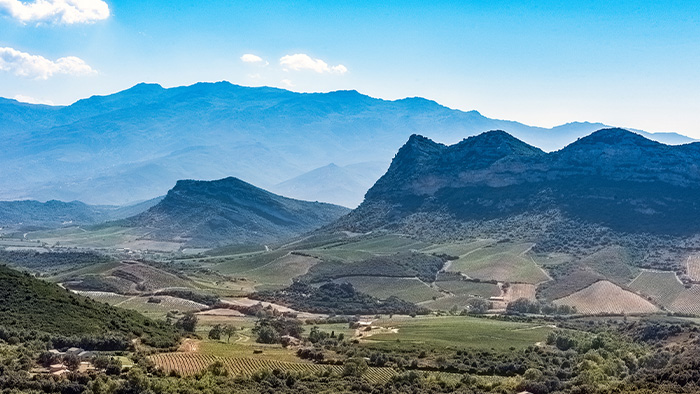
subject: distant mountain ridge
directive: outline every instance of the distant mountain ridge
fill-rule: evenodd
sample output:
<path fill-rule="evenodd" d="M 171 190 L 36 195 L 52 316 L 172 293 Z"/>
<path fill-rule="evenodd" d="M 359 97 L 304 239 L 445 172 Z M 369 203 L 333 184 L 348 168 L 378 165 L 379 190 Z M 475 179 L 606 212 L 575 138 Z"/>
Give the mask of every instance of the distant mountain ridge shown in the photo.
<path fill-rule="evenodd" d="M 329 204 L 296 200 L 276 195 L 232 177 L 210 181 L 181 180 L 171 189 L 163 200 L 145 212 L 117 223 L 124 226 L 146 230 L 145 239 L 181 242 L 189 246 L 207 247 L 231 244 L 258 244 L 278 242 L 305 233 L 332 222 L 348 212 L 347 208 Z"/>
<path fill-rule="evenodd" d="M 162 197 L 127 206 L 101 206 L 89 205 L 78 201 L 66 202 L 53 200 L 42 202 L 32 200 L 14 201 L 0 201 L 0 228 L 6 231 L 11 230 L 47 228 L 54 228 L 63 226 L 82 225 L 91 225 L 100 223 L 110 220 L 124 219 L 146 210 L 160 201 Z"/>
<path fill-rule="evenodd" d="M 326 93 L 297 93 L 269 87 L 244 87 L 220 81 L 166 89 L 154 84 L 140 84 L 121 92 L 105 96 L 94 96 L 67 106 L 32 105 L 0 98 L 0 135 L 4 143 L 1 149 L 0 199 L 79 200 L 91 204 L 120 204 L 149 199 L 164 193 L 179 179 L 218 179 L 232 175 L 267 189 L 334 162 L 340 167 L 362 163 L 377 163 L 372 172 L 383 171 L 394 153 L 411 134 L 422 134 L 447 144 L 491 129 L 502 129 L 527 142 L 546 150 L 557 149 L 605 125 L 589 123 L 573 123 L 548 129 L 527 126 L 516 122 L 490 119 L 474 111 L 466 112 L 450 109 L 430 100 L 413 98 L 391 101 L 372 98 L 354 91 L 341 91 Z M 314 201 L 333 198 L 332 202 L 349 204 L 337 198 L 336 183 L 318 178 Z M 661 133 L 648 136 L 672 143 L 691 142 L 687 137 Z M 353 200 L 367 190 L 355 190 Z M 365 187 L 368 178 L 352 187 Z"/>
<path fill-rule="evenodd" d="M 517 139 L 503 131 L 489 131 L 448 147 L 414 134 L 397 153 L 387 173 L 367 192 L 365 200 L 358 208 L 337 223 L 337 227 L 357 231 L 368 231 L 385 228 L 416 233 L 422 227 L 435 226 L 426 218 L 421 222 L 421 215 L 445 216 L 456 222 L 482 226 L 485 221 L 504 220 L 522 215 L 545 215 L 555 211 L 567 218 L 628 233 L 645 233 L 687 235 L 700 232 L 700 169 L 700 143 L 672 146 L 662 144 L 625 130 L 612 128 L 600 130 L 571 144 L 556 152 L 546 153 Z"/>

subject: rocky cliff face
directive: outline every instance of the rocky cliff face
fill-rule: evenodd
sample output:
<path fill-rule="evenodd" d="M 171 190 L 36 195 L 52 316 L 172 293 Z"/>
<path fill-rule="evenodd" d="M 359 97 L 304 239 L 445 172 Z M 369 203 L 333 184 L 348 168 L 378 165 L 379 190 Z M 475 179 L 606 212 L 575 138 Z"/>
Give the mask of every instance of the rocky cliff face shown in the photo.
<path fill-rule="evenodd" d="M 603 129 L 583 138 L 556 152 L 546 153 L 519 140 L 502 131 L 493 131 L 469 138 L 451 146 L 441 145 L 416 134 L 399 150 L 388 171 L 368 192 L 362 205 L 337 224 L 341 227 L 365 231 L 380 228 L 400 228 L 410 222 L 412 227 L 421 227 L 416 215 L 436 214 L 460 222 L 482 222 L 486 220 L 511 218 L 517 215 L 534 215 L 555 211 L 565 217 L 625 232 L 641 232 L 671 234 L 687 234 L 700 232 L 700 172 L 697 162 L 700 158 L 700 143 L 677 146 L 663 145 L 623 129 Z"/>
<path fill-rule="evenodd" d="M 332 222 L 350 210 L 330 204 L 294 200 L 273 194 L 235 178 L 230 177 L 214 181 L 201 181 L 185 180 L 179 181 L 160 203 L 143 213 L 126 220 L 123 224 L 133 227 L 150 229 L 147 237 L 158 240 L 181 241 L 193 246 L 210 246 L 240 243 L 267 243 L 280 241 L 309 231 Z"/>

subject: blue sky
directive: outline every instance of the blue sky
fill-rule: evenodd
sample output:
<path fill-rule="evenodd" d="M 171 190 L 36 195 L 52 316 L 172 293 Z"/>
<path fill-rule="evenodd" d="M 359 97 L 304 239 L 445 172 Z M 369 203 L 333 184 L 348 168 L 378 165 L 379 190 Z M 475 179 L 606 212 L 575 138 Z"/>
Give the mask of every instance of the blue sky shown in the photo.
<path fill-rule="evenodd" d="M 86 96 L 116 92 L 143 81 L 170 86 L 222 80 L 249 86 L 269 85 L 300 91 L 326 91 L 349 88 L 386 100 L 419 95 L 460 110 L 476 109 L 486 116 L 548 127 L 571 121 L 593 121 L 654 131 L 677 131 L 700 139 L 700 2 L 692 1 L 381 1 L 184 1 L 152 2 L 125 0 L 45 0 L 41 6 L 17 0 L 0 0 L 0 96 L 64 104 Z M 256 63 L 240 60 L 246 54 L 261 58 Z"/>

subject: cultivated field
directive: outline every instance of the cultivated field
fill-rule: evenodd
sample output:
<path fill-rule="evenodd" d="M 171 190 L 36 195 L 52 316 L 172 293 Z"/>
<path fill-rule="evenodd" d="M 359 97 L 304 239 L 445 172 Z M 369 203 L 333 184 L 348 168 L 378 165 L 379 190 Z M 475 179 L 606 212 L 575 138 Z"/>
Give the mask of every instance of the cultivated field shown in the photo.
<path fill-rule="evenodd" d="M 396 317 L 392 319 L 381 319 L 375 322 L 375 325 L 395 330 L 386 330 L 368 337 L 360 342 L 366 346 L 385 348 L 418 348 L 434 349 L 457 348 L 494 349 L 524 348 L 545 340 L 552 328 L 535 324 L 510 322 L 481 318 L 457 316 L 447 317 L 428 317 L 422 318 Z"/>
<path fill-rule="evenodd" d="M 450 263 L 449 270 L 455 272 L 461 272 L 472 278 L 477 278 L 483 280 L 493 280 L 530 283 L 535 284 L 546 281 L 550 279 L 526 252 L 533 246 L 529 242 L 520 244 L 498 244 L 477 249 Z"/>
<path fill-rule="evenodd" d="M 673 302 L 670 306 L 669 310 L 670 309 L 676 312 L 698 315 L 700 315 L 700 285 L 694 285 L 689 289 L 687 289 L 681 293 L 679 295 Z"/>
<path fill-rule="evenodd" d="M 458 312 L 464 309 L 469 305 L 469 300 L 476 298 L 470 295 L 457 295 L 453 296 L 449 295 L 451 296 L 446 296 L 433 300 L 420 303 L 420 305 L 432 310 L 439 311 L 450 311 L 454 308 L 457 308 Z"/>
<path fill-rule="evenodd" d="M 244 276 L 248 279 L 256 282 L 255 290 L 261 290 L 286 287 L 292 284 L 292 278 L 306 274 L 310 268 L 320 261 L 315 258 L 291 253 L 287 253 L 270 261 L 251 269 L 236 272 L 236 275 Z"/>
<path fill-rule="evenodd" d="M 586 266 L 613 282 L 620 284 L 624 284 L 628 283 L 636 277 L 640 270 L 632 265 L 632 258 L 625 248 L 617 246 L 613 246 L 605 248 L 582 259 L 576 263 L 580 266 Z"/>
<path fill-rule="evenodd" d="M 506 302 L 511 302 L 521 298 L 523 298 L 534 301 L 536 298 L 536 286 L 529 284 L 521 284 L 512 284 L 504 291 L 503 296 Z"/>
<path fill-rule="evenodd" d="M 494 296 L 500 296 L 501 292 L 499 288 L 496 284 L 485 282 L 478 282 L 466 280 L 450 280 L 446 281 L 438 281 L 434 284 L 441 289 L 457 296 L 476 296 L 484 298 L 488 298 Z"/>
<path fill-rule="evenodd" d="M 353 277 L 345 277 L 334 280 L 337 283 L 351 283 L 357 290 L 381 299 L 385 299 L 394 296 L 407 301 L 415 303 L 431 300 L 443 296 L 440 292 L 420 280 L 416 278 L 375 277 L 370 276 L 357 276 Z"/>
<path fill-rule="evenodd" d="M 627 286 L 631 289 L 639 293 L 652 298 L 656 302 L 665 307 L 669 308 L 679 295 L 687 290 L 678 278 L 675 272 L 665 271 L 656 271 L 644 270 Z"/>
<path fill-rule="evenodd" d="M 497 241 L 491 240 L 477 240 L 479 241 L 465 242 L 462 243 L 458 242 L 441 244 L 430 246 L 421 250 L 423 253 L 446 254 L 450 256 L 460 257 L 475 251 L 489 245 L 493 245 Z"/>
<path fill-rule="evenodd" d="M 572 306 L 576 308 L 579 313 L 588 314 L 641 314 L 658 312 L 658 308 L 641 296 L 625 290 L 618 286 L 608 281 L 599 281 L 582 290 L 560 299 L 554 301 L 555 304 Z"/>
<path fill-rule="evenodd" d="M 108 303 L 111 305 L 127 309 L 131 309 L 153 317 L 163 317 L 169 312 L 176 312 L 183 313 L 200 311 L 208 308 L 207 305 L 201 304 L 190 300 L 169 296 L 155 296 L 151 297 L 145 296 L 127 296 L 109 292 L 91 291 L 76 291 L 76 293 L 89 297 L 97 301 Z M 149 298 L 153 301 L 157 300 L 160 302 L 149 302 Z"/>
<path fill-rule="evenodd" d="M 294 363 L 274 360 L 268 360 L 248 358 L 218 357 L 193 353 L 170 353 L 158 354 L 148 357 L 157 367 L 167 372 L 175 371 L 184 376 L 193 375 L 203 371 L 217 361 L 221 362 L 228 372 L 235 376 L 250 376 L 257 372 L 276 369 L 280 370 L 313 374 L 322 373 L 329 370 L 338 375 L 342 374 L 343 367 L 335 365 L 324 365 L 298 362 Z M 396 371 L 391 368 L 384 368 L 370 367 L 363 377 L 371 382 L 376 383 L 386 382 L 396 375 Z"/>
<path fill-rule="evenodd" d="M 696 282 L 700 282 L 700 255 L 692 255 L 687 258 L 686 262 L 687 274 L 691 279 Z"/>
<path fill-rule="evenodd" d="M 367 252 L 375 255 L 392 254 L 409 250 L 419 250 L 430 246 L 430 244 L 399 235 L 389 234 L 373 238 L 365 239 L 350 239 L 349 241 L 333 246 L 321 248 L 324 250 L 335 251 L 343 250 Z"/>

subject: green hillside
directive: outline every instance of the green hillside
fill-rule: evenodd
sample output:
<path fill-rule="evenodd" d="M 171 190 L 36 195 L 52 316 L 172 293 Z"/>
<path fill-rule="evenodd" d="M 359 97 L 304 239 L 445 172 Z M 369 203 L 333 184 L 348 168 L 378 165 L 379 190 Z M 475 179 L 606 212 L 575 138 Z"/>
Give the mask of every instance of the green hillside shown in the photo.
<path fill-rule="evenodd" d="M 70 292 L 55 284 L 37 279 L 30 275 L 13 270 L 5 266 L 0 266 L 0 327 L 17 332 L 26 332 L 33 330 L 63 337 L 71 336 L 80 337 L 92 336 L 103 337 L 112 335 L 120 337 L 140 337 L 145 343 L 157 346 L 171 346 L 177 340 L 177 334 L 169 325 L 151 320 L 136 312 L 110 306 Z"/>

